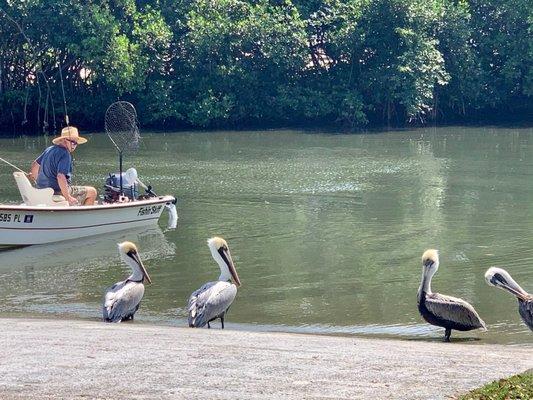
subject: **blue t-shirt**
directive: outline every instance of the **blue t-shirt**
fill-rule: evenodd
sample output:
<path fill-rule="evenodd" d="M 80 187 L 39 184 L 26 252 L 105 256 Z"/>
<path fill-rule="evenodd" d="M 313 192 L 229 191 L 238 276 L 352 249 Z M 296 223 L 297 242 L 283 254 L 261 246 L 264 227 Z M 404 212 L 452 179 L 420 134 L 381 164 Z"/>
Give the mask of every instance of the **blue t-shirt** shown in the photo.
<path fill-rule="evenodd" d="M 60 188 L 57 179 L 57 174 L 61 173 L 65 175 L 69 184 L 70 182 L 72 171 L 72 160 L 71 155 L 67 149 L 61 146 L 53 145 L 46 149 L 36 160 L 40 167 L 36 183 L 37 188 L 45 188 L 49 187 L 54 189 L 55 192 L 60 192 Z"/>

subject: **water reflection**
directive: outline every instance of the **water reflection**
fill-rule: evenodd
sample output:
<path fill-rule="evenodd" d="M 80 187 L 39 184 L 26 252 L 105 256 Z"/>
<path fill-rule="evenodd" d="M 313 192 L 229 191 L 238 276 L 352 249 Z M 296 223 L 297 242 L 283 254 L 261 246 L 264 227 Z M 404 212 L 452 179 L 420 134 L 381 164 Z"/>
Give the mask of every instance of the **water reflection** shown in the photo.
<path fill-rule="evenodd" d="M 52 244 L 38 245 L 1 252 L 0 260 L 0 311 L 38 313 L 64 313 L 99 318 L 101 299 L 104 289 L 131 273 L 119 258 L 116 244 L 127 239 L 137 243 L 143 260 L 149 270 L 152 262 L 175 256 L 175 245 L 169 242 L 160 227 L 150 227 L 136 229 Z M 153 266 L 154 271 L 157 275 L 157 267 Z"/>

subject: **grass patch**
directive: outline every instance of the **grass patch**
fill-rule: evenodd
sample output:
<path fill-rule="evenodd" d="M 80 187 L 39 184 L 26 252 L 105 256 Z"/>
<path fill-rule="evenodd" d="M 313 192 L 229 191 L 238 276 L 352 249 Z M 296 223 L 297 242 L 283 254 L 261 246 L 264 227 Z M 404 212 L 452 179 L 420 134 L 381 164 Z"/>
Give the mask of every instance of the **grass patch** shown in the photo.
<path fill-rule="evenodd" d="M 459 400 L 520 400 L 533 399 L 533 370 L 530 370 L 525 373 L 513 376 L 505 379 L 501 379 L 490 383 L 481 388 L 474 390 L 459 398 Z"/>

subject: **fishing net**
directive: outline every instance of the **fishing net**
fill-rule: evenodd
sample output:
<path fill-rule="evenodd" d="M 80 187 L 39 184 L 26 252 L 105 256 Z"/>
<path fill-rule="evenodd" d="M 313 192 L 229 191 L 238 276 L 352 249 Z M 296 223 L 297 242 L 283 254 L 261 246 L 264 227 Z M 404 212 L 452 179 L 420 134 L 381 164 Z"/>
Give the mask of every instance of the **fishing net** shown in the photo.
<path fill-rule="evenodd" d="M 125 101 L 117 101 L 109 106 L 105 115 L 105 130 L 108 136 L 116 147 L 119 153 L 129 150 L 134 150 L 138 149 L 140 136 L 137 117 L 137 113 L 134 106 L 130 103 Z"/>
<path fill-rule="evenodd" d="M 124 193 L 123 186 L 123 153 L 128 150 L 137 150 L 140 137 L 138 125 L 137 114 L 135 108 L 131 103 L 124 101 L 117 101 L 109 106 L 105 115 L 105 129 L 108 136 L 116 148 L 119 154 L 119 163 L 120 199 Z"/>

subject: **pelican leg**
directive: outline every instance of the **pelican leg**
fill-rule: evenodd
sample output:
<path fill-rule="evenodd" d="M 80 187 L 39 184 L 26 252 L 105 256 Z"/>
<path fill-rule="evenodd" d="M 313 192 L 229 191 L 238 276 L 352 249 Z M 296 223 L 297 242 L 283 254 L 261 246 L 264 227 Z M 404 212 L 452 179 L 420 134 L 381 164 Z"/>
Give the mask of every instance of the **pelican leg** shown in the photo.
<path fill-rule="evenodd" d="M 221 316 L 221 328 L 224 329 L 224 316 Z"/>
<path fill-rule="evenodd" d="M 209 322 L 207 323 L 208 329 L 210 329 L 210 323 Z"/>
<path fill-rule="evenodd" d="M 450 342 L 451 330 L 451 328 L 446 328 L 445 330 L 445 334 L 444 341 L 446 342 Z"/>

